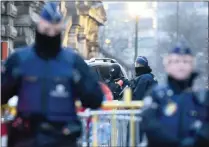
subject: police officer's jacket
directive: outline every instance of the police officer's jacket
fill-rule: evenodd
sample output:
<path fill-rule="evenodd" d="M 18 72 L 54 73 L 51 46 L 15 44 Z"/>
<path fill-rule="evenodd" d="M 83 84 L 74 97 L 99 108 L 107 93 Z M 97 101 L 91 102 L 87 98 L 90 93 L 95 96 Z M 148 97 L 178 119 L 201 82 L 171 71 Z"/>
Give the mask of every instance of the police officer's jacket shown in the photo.
<path fill-rule="evenodd" d="M 37 55 L 33 46 L 29 47 L 18 49 L 10 56 L 6 62 L 5 66 L 5 70 L 2 75 L 1 87 L 2 95 L 2 104 L 7 103 L 8 99 L 15 95 L 17 95 L 19 98 L 17 109 L 18 113 L 23 114 L 40 114 L 44 116 L 47 120 L 52 121 L 65 122 L 76 118 L 75 99 L 78 96 L 82 102 L 84 107 L 97 108 L 99 107 L 103 99 L 103 94 L 97 81 L 94 77 L 95 77 L 83 59 L 69 48 L 62 48 L 58 55 L 54 59 L 46 60 L 42 59 Z"/>
<path fill-rule="evenodd" d="M 154 78 L 154 75 L 150 73 L 145 73 L 147 74 L 143 74 L 139 76 L 138 76 L 133 80 L 132 84 L 131 88 L 132 86 L 133 92 L 133 100 L 142 100 L 144 96 L 149 89 L 156 84 L 157 84 L 157 82 Z"/>
<path fill-rule="evenodd" d="M 188 144 L 192 144 L 197 133 L 201 125 L 206 121 L 207 115 L 207 110 L 205 106 L 191 90 L 190 91 L 191 81 L 188 87 L 182 89 L 178 87 L 175 81 L 170 79 L 167 84 L 163 85 L 158 85 L 153 88 L 148 96 L 144 98 L 144 102 L 145 106 L 142 115 L 143 119 L 142 128 L 147 134 L 149 145 L 149 147 L 158 147 L 156 146 L 165 147 L 176 147 L 180 146 L 185 143 Z"/>

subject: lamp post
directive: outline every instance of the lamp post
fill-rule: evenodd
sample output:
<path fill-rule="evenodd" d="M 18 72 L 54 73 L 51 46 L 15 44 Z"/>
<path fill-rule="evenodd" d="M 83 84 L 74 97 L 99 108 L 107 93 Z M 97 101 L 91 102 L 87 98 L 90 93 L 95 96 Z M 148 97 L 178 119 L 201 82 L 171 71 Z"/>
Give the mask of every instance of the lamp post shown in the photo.
<path fill-rule="evenodd" d="M 135 20 L 135 48 L 134 61 L 135 61 L 138 55 L 138 36 L 139 26 L 138 28 L 139 21 L 139 17 L 140 16 L 136 15 Z"/>
<path fill-rule="evenodd" d="M 134 16 L 135 20 L 135 41 L 134 60 L 135 61 L 138 55 L 138 34 L 139 28 L 138 23 L 139 25 L 139 18 L 141 14 L 142 16 L 142 12 L 143 13 L 146 6 L 146 2 L 128 2 L 128 10 L 131 15 Z"/>
<path fill-rule="evenodd" d="M 209 1 L 207 4 L 208 4 L 207 8 L 208 6 L 208 23 L 207 32 L 209 36 Z M 207 43 L 207 50 L 209 54 L 209 38 L 208 36 Z M 208 61 L 206 61 L 207 63 L 206 69 L 209 68 L 209 57 L 209 55 L 207 59 Z M 209 76 L 207 78 L 207 87 L 209 90 Z M 209 75 L 209 74 L 207 71 L 207 75 Z"/>

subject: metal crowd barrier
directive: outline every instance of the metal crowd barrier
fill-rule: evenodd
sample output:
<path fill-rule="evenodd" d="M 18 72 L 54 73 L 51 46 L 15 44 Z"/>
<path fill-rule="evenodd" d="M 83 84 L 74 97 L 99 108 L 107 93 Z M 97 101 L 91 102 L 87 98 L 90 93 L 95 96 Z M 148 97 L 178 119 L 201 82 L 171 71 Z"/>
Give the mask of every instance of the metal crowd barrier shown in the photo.
<path fill-rule="evenodd" d="M 143 138 L 142 134 L 140 134 L 140 125 L 141 119 L 140 115 L 141 111 L 140 109 L 144 104 L 140 101 L 131 101 L 131 91 L 128 87 L 124 93 L 124 101 L 107 101 L 103 103 L 101 108 L 106 110 L 87 110 L 84 112 L 79 112 L 78 115 L 79 116 L 83 126 L 83 130 L 81 138 L 79 140 L 79 144 L 84 147 L 89 146 L 97 147 L 100 146 L 108 146 L 114 147 L 112 146 L 122 147 L 127 146 L 142 147 L 146 147 L 146 137 L 141 143 L 140 138 Z M 14 118 L 8 116 L 3 118 L 2 117 L 1 122 L 4 123 Z M 78 108 L 81 107 L 81 103 L 77 100 L 76 105 Z M 13 109 L 15 108 L 10 108 L 11 111 L 14 111 L 13 114 L 17 113 Z M 3 109 L 7 109 L 9 107 L 4 105 Z"/>
<path fill-rule="evenodd" d="M 140 125 L 141 119 L 140 115 L 141 111 L 139 110 L 100 110 L 96 111 L 89 111 L 81 113 L 78 114 L 81 119 L 83 126 L 83 128 L 88 128 L 87 125 L 89 125 L 89 129 L 83 129 L 83 134 L 79 141 L 80 141 L 82 147 L 83 146 L 91 146 L 95 147 L 102 146 L 115 147 L 113 146 L 122 147 L 126 146 L 135 147 L 142 147 L 142 144 L 147 141 L 146 140 L 140 141 L 141 136 L 140 131 Z M 89 118 L 92 118 L 91 119 L 90 123 L 88 123 Z"/>
<path fill-rule="evenodd" d="M 84 147 L 89 146 L 97 147 L 100 146 L 115 147 L 113 146 L 122 147 L 126 146 L 135 147 L 146 147 L 146 137 L 140 134 L 140 127 L 141 119 L 140 114 L 141 112 L 140 108 L 144 105 L 141 101 L 131 101 L 131 90 L 127 88 L 124 93 L 124 100 L 122 101 L 103 102 L 102 108 L 109 110 L 86 110 L 88 111 L 78 113 L 83 125 L 83 132 L 82 136 L 79 141 L 80 145 Z M 76 106 L 81 106 L 78 102 Z"/>

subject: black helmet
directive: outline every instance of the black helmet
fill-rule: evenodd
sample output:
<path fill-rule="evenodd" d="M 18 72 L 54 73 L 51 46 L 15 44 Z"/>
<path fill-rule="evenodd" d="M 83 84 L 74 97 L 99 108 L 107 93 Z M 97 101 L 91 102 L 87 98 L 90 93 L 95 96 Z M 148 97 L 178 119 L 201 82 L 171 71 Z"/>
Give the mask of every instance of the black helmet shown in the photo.
<path fill-rule="evenodd" d="M 112 64 L 111 68 L 110 69 L 110 75 L 111 79 L 116 79 L 120 78 L 120 74 L 121 70 L 120 66 L 117 64 Z"/>

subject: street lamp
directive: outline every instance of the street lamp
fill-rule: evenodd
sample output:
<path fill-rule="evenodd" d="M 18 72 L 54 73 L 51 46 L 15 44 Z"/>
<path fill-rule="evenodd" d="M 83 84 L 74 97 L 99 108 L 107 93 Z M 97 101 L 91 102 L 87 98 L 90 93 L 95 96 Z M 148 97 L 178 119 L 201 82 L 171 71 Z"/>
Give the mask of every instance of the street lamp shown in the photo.
<path fill-rule="evenodd" d="M 105 39 L 105 44 L 106 44 L 108 49 L 109 49 L 111 42 L 111 40 L 109 39 Z"/>
<path fill-rule="evenodd" d="M 110 39 L 106 39 L 105 42 L 106 44 L 110 44 L 111 42 L 111 40 Z"/>
<path fill-rule="evenodd" d="M 146 8 L 146 4 L 148 3 L 145 2 L 128 2 L 128 10 L 131 16 L 134 16 L 135 20 L 135 50 L 134 61 L 135 61 L 138 55 L 138 29 L 139 31 L 138 25 L 139 21 L 139 17 L 145 13 L 146 13 L 145 8 Z"/>

